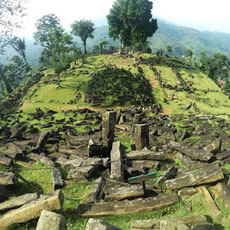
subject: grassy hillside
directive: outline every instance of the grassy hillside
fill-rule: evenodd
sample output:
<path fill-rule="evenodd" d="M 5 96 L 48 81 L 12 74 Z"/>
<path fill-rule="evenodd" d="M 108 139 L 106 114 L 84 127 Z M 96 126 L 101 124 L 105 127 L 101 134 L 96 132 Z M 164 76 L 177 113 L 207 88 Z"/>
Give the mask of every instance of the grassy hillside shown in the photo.
<path fill-rule="evenodd" d="M 210 113 L 213 114 L 229 114 L 229 99 L 214 82 L 205 75 L 196 70 L 186 69 L 182 61 L 175 70 L 170 67 L 171 64 L 176 65 L 174 58 L 168 58 L 160 59 L 154 56 L 148 55 L 144 55 L 144 62 L 138 66 L 133 65 L 134 63 L 133 57 L 120 58 L 115 55 L 99 55 L 89 57 L 84 60 L 80 60 L 68 70 L 66 76 L 61 75 L 61 87 L 57 89 L 57 78 L 51 69 L 45 71 L 44 76 L 39 83 L 34 85 L 23 98 L 20 109 L 26 112 L 33 112 L 38 106 L 42 109 L 51 109 L 59 111 L 85 107 L 92 108 L 99 110 L 109 107 L 129 107 L 133 106 L 150 107 L 156 102 L 162 106 L 162 112 L 169 114 L 189 113 L 200 114 Z M 156 76 L 160 73 L 160 79 Z M 137 54 L 133 55 L 138 58 Z M 177 77 L 179 73 L 180 79 Z"/>
<path fill-rule="evenodd" d="M 101 129 L 102 111 L 113 108 L 119 110 L 120 118 L 115 130 L 115 141 L 120 141 L 128 153 L 131 149 L 133 141 L 133 128 L 134 119 L 124 108 L 135 107 L 134 111 L 139 112 L 138 108 L 143 107 L 141 122 L 150 122 L 151 144 L 152 150 L 157 149 L 164 152 L 164 156 L 169 157 L 169 161 L 162 160 L 156 165 L 148 166 L 148 172 L 157 172 L 156 177 L 147 182 L 147 186 L 154 188 L 156 182 L 171 167 L 177 165 L 179 174 L 183 168 L 186 173 L 200 173 L 199 169 L 188 166 L 179 157 L 179 153 L 167 147 L 166 143 L 171 140 L 190 146 L 205 146 L 216 141 L 218 136 L 223 139 L 222 151 L 230 149 L 229 122 L 218 117 L 229 118 L 229 99 L 214 82 L 202 73 L 184 64 L 183 59 L 176 59 L 172 57 L 157 57 L 153 55 L 143 55 L 144 62 L 137 65 L 133 58 L 139 58 L 138 53 L 121 58 L 116 55 L 99 55 L 77 60 L 66 73 L 61 75 L 61 87 L 57 87 L 57 78 L 52 69 L 44 70 L 44 76 L 33 84 L 21 99 L 18 113 L 1 114 L 0 154 L 5 154 L 7 140 L 24 148 L 25 140 L 17 140 L 16 136 L 9 138 L 14 127 L 19 127 L 28 144 L 24 151 L 26 158 L 15 159 L 12 164 L 17 173 L 31 183 L 43 194 L 52 192 L 53 188 L 51 174 L 50 161 L 44 163 L 44 158 L 32 161 L 29 156 L 39 137 L 41 132 L 52 130 L 52 134 L 42 150 L 49 159 L 55 159 L 56 166 L 60 168 L 65 184 L 62 189 L 65 197 L 63 207 L 60 213 L 66 216 L 68 230 L 84 230 L 88 219 L 77 216 L 77 206 L 86 203 L 94 185 L 99 183 L 95 180 L 102 175 L 106 177 L 109 170 L 105 171 L 104 164 L 95 171 L 92 178 L 84 180 L 68 177 L 70 169 L 61 166 L 59 161 L 63 156 L 67 159 L 88 159 L 87 151 L 89 139 L 101 140 Z M 124 230 L 130 230 L 130 220 L 142 220 L 152 218 L 167 218 L 187 216 L 192 214 L 209 216 L 211 208 L 203 193 L 197 187 L 197 193 L 192 196 L 180 196 L 179 202 L 169 207 L 160 210 L 143 213 L 100 217 L 100 219 L 117 226 Z M 220 211 L 220 215 L 208 219 L 215 224 L 216 229 L 229 229 L 229 213 L 218 197 L 212 196 Z M 5 230 L 30 230 L 35 229 L 37 219 L 25 223 L 13 225 Z M 19 189 L 13 192 L 12 197 L 33 191 L 30 185 L 19 179 Z M 229 181 L 229 161 L 225 162 L 217 159 L 211 162 L 221 164 L 225 170 L 225 182 Z M 168 194 L 176 194 L 176 191 L 166 190 L 164 182 L 156 191 Z M 208 166 L 204 162 L 192 160 L 200 167 Z M 111 187 L 119 188 L 123 183 L 114 183 Z M 154 113 L 156 108 L 161 108 L 161 114 Z M 207 113 L 220 116 L 201 116 Z M 0 172 L 8 169 L 0 165 Z M 98 203 L 104 203 L 103 197 Z M 171 116 L 163 116 L 167 113 Z M 90 108 L 90 110 L 81 108 Z"/>

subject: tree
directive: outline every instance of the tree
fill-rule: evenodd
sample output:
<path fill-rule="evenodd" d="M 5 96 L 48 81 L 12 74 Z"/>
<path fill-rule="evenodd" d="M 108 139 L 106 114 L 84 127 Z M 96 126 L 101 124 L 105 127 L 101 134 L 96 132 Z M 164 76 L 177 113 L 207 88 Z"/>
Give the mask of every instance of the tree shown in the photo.
<path fill-rule="evenodd" d="M 37 33 L 36 31 L 33 36 L 34 36 L 35 41 L 43 47 L 48 50 L 52 49 L 53 46 L 52 33 L 56 28 L 61 26 L 59 18 L 56 15 L 52 14 L 47 14 L 49 15 L 45 15 L 37 21 L 36 26 Z"/>
<path fill-rule="evenodd" d="M 4 73 L 7 78 L 7 79 L 11 85 L 11 87 L 16 88 L 21 82 L 23 78 L 23 76 L 26 71 L 26 70 L 25 66 L 24 61 L 21 57 L 17 56 L 13 56 L 10 60 L 10 62 L 3 67 Z"/>
<path fill-rule="evenodd" d="M 105 40 L 101 40 L 98 44 L 99 46 L 99 50 L 101 54 L 103 51 L 104 46 L 105 47 L 109 44 L 107 40 L 103 39 Z"/>
<path fill-rule="evenodd" d="M 136 43 L 146 43 L 148 37 L 151 37 L 157 29 L 157 20 L 152 18 L 151 12 L 153 3 L 148 0 L 116 0 L 110 11 L 109 15 L 107 15 L 107 18 L 109 26 L 109 36 L 114 39 L 120 39 L 120 48 L 121 52 L 124 47 L 133 45 Z"/>
<path fill-rule="evenodd" d="M 61 27 L 57 27 L 53 32 L 52 30 L 51 38 L 52 36 L 53 46 L 51 52 L 51 65 L 54 69 L 56 74 L 57 74 L 58 80 L 58 87 L 60 87 L 60 75 L 62 71 L 66 71 L 70 66 L 71 61 L 73 61 L 73 55 L 70 54 L 70 51 L 71 53 L 73 47 L 71 47 L 72 43 L 72 38 L 68 33 L 64 33 L 64 32 Z"/>
<path fill-rule="evenodd" d="M 85 54 L 87 53 L 86 46 L 86 42 L 88 38 L 94 38 L 93 33 L 95 29 L 94 27 L 94 23 L 89 20 L 79 20 L 81 21 L 76 21 L 71 25 L 72 31 L 72 33 L 76 36 L 80 37 L 83 43 L 84 48 L 84 52 Z"/>
<path fill-rule="evenodd" d="M 169 53 L 173 52 L 172 51 L 172 48 L 169 44 L 166 48 Z"/>
<path fill-rule="evenodd" d="M 13 37 L 11 40 L 11 45 L 14 50 L 22 57 L 26 65 L 28 64 L 27 61 L 25 52 L 26 50 L 26 46 L 24 37 L 23 39 L 17 37 Z"/>
<path fill-rule="evenodd" d="M 192 57 L 193 53 L 192 50 L 188 49 L 185 51 L 185 56 L 188 57 Z"/>
<path fill-rule="evenodd" d="M 4 52 L 5 47 L 9 44 L 9 37 L 15 29 L 17 29 L 21 28 L 21 20 L 20 20 L 24 15 L 25 17 L 25 8 L 24 6 L 25 0 L 16 0 L 18 1 L 12 0 L 1 0 L 0 3 L 0 53 L 3 54 Z M 3 67 L 0 63 L 0 79 L 3 83 L 7 92 L 9 93 L 12 92 L 12 89 L 4 74 Z"/>
<path fill-rule="evenodd" d="M 44 64 L 44 65 L 48 66 L 53 62 L 58 62 L 60 59 L 61 54 L 68 52 L 69 52 L 69 47 L 72 43 L 72 37 L 67 33 L 63 31 L 65 30 L 61 27 L 60 22 L 60 20 L 54 14 L 50 14 L 48 15 L 44 15 L 42 18 L 38 20 L 36 26 L 38 31 L 34 33 L 34 37 L 35 41 L 41 45 L 44 49 L 42 52 L 39 60 L 40 64 Z"/>

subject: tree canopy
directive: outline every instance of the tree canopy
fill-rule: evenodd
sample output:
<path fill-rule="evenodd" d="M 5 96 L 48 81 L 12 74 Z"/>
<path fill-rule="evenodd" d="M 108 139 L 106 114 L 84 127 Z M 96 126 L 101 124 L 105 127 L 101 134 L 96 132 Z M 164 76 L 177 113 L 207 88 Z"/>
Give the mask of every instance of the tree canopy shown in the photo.
<path fill-rule="evenodd" d="M 35 41 L 43 47 L 49 50 L 52 49 L 53 46 L 52 33 L 57 27 L 61 27 L 59 18 L 56 15 L 52 14 L 47 14 L 49 15 L 45 15 L 37 21 L 36 26 L 37 31 L 34 33 L 34 37 Z"/>
<path fill-rule="evenodd" d="M 21 28 L 21 23 L 20 19 L 25 15 L 25 0 L 16 0 L 18 1 L 12 0 L 1 0 L 0 3 L 0 51 L 1 55 L 4 51 L 4 49 L 9 43 L 9 36 L 12 34 L 13 30 Z M 6 78 L 3 69 L 3 67 L 0 63 L 0 79 L 4 84 L 6 90 L 9 94 L 12 90 L 12 89 L 9 83 Z"/>
<path fill-rule="evenodd" d="M 84 52 L 85 54 L 87 53 L 86 46 L 86 42 L 88 38 L 94 38 L 93 33 L 95 29 L 94 27 L 94 23 L 89 20 L 79 20 L 81 21 L 76 21 L 71 25 L 72 29 L 72 33 L 76 36 L 79 36 L 81 39 L 83 43 L 84 48 Z"/>
<path fill-rule="evenodd" d="M 109 36 L 115 39 L 119 39 L 122 47 L 134 45 L 137 43 L 146 43 L 148 37 L 151 37 L 157 29 L 157 20 L 152 18 L 151 10 L 154 4 L 148 0 L 116 0 L 110 11 L 109 15 L 107 17 L 108 22 L 109 26 Z"/>

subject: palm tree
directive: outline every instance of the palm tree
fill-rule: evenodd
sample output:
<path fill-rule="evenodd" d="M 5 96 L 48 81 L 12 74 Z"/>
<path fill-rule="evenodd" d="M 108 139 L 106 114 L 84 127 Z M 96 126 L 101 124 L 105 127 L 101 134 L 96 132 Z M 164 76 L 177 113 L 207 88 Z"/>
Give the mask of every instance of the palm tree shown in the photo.
<path fill-rule="evenodd" d="M 26 53 L 25 55 L 26 47 L 25 41 L 24 37 L 23 39 L 16 37 L 14 37 L 11 41 L 11 45 L 14 50 L 22 57 L 26 65 L 28 64 L 26 58 Z"/>

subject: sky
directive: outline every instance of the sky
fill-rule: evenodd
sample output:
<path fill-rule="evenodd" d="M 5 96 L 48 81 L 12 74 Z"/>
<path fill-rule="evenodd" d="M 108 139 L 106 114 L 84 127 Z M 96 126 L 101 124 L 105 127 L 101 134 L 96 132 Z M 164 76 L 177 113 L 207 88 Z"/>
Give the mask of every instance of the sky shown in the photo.
<path fill-rule="evenodd" d="M 190 27 L 201 30 L 217 31 L 220 32 L 230 33 L 230 15 L 229 11 L 230 7 L 230 0 L 157 0 L 153 0 L 153 12 L 152 10 L 153 17 L 158 17 L 178 25 Z M 63 26 L 67 29 L 69 29 L 71 24 L 76 20 L 84 19 L 91 20 L 96 23 L 102 18 L 109 14 L 109 10 L 112 6 L 115 0 L 28 0 L 27 5 L 27 11 L 28 15 L 24 20 L 24 25 L 25 29 L 23 33 L 27 36 L 31 36 L 35 30 L 35 24 L 37 20 L 46 14 L 54 13 L 59 17 Z"/>

